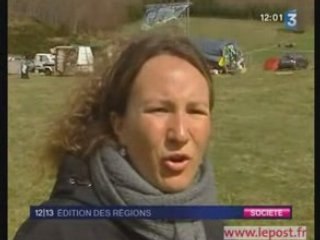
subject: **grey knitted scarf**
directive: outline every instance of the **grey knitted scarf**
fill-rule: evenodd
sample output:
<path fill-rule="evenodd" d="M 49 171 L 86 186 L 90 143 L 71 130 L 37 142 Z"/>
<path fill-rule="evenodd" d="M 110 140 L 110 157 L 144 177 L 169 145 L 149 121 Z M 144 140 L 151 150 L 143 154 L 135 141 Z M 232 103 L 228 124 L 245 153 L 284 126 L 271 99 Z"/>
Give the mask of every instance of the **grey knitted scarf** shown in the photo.
<path fill-rule="evenodd" d="M 90 162 L 90 169 L 93 186 L 103 204 L 108 205 L 165 205 L 212 205 L 216 203 L 214 198 L 215 192 L 213 177 L 213 171 L 208 160 L 201 165 L 198 177 L 194 184 L 184 191 L 176 193 L 163 193 L 145 180 L 132 167 L 129 162 L 122 157 L 117 151 L 110 147 L 103 147 Z M 133 231 L 151 240 L 206 240 L 206 237 L 202 221 L 168 221 L 141 219 L 135 219 L 133 220 L 121 220 L 121 223 Z"/>

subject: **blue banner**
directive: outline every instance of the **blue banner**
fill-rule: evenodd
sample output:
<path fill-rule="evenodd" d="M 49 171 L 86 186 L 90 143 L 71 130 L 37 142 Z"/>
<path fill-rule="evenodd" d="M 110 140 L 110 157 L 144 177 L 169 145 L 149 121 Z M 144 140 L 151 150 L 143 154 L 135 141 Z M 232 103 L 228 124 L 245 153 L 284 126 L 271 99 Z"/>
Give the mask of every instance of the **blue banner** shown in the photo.
<path fill-rule="evenodd" d="M 101 207 L 69 206 L 30 206 L 30 218 L 33 219 L 138 219 L 138 218 L 142 219 L 193 220 L 211 220 L 240 219 L 292 219 L 292 206 L 111 206 Z"/>

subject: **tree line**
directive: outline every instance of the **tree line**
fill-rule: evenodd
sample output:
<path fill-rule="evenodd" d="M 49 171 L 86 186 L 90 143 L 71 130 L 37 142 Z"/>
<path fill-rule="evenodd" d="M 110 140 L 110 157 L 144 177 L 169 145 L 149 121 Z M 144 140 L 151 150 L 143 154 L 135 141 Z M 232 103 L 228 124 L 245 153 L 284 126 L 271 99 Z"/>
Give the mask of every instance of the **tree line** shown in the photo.
<path fill-rule="evenodd" d="M 85 32 L 105 30 L 110 30 L 126 22 L 133 20 L 134 17 L 132 12 L 137 12 L 138 6 L 142 6 L 142 0 L 136 0 L 70 0 L 8 0 L 9 10 L 9 15 L 13 17 L 17 16 L 30 17 L 36 20 L 51 26 L 56 27 L 71 33 Z"/>
<path fill-rule="evenodd" d="M 13 16 L 27 16 L 69 33 L 92 32 L 92 33 L 103 30 L 111 30 L 125 23 L 137 20 L 143 18 L 144 9 L 144 5 L 150 3 L 164 3 L 177 2 L 179 1 L 161 0 L 31 0 L 8 0 L 9 10 L 9 14 Z M 190 12 L 192 16 L 213 16 L 233 18 L 244 18 L 259 19 L 261 13 L 270 12 L 284 12 L 286 9 L 295 7 L 301 10 L 301 22 L 306 22 L 306 19 L 313 21 L 314 18 L 313 13 L 314 0 L 281 0 L 209 0 L 191 0 L 192 6 Z"/>

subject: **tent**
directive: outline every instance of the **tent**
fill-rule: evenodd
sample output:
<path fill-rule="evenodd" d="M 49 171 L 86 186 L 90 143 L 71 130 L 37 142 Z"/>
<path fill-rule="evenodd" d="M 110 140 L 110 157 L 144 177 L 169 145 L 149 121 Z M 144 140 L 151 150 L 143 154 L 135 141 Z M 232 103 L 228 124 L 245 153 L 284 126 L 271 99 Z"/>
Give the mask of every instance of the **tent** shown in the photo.
<path fill-rule="evenodd" d="M 192 39 L 192 41 L 208 62 L 210 68 L 216 69 L 225 72 L 233 72 L 237 70 L 241 70 L 245 69 L 244 60 L 243 54 L 238 45 L 236 41 L 232 40 L 225 40 L 198 38 L 200 39 Z"/>
<path fill-rule="evenodd" d="M 264 66 L 264 70 L 270 71 L 274 71 L 278 70 L 279 62 L 280 62 L 280 58 L 276 57 L 273 57 L 269 58 L 265 61 Z"/>

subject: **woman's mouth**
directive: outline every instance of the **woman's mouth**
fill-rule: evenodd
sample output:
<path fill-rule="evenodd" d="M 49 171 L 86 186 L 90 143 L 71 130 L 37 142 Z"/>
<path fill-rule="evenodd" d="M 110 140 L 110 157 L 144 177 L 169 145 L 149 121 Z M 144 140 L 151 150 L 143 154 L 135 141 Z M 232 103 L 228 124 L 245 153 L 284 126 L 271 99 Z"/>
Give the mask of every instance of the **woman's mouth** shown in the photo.
<path fill-rule="evenodd" d="M 163 160 L 164 166 L 168 169 L 172 171 L 178 172 L 183 171 L 187 167 L 189 163 L 191 158 L 188 155 L 184 154 L 174 154 L 164 157 Z"/>

